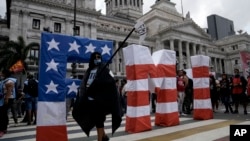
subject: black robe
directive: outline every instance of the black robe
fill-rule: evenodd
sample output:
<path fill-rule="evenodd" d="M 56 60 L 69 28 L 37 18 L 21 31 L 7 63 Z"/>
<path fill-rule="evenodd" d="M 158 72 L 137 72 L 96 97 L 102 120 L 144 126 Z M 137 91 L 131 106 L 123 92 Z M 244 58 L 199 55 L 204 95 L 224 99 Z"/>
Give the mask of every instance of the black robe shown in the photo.
<path fill-rule="evenodd" d="M 90 132 L 90 131 L 95 125 L 95 124 L 91 117 L 88 113 L 89 110 L 91 110 L 86 101 L 89 99 L 86 99 L 90 96 L 95 99 L 93 100 L 98 100 L 104 102 L 105 102 L 105 106 L 107 104 L 105 111 L 105 115 L 111 114 L 112 116 L 112 135 L 118 129 L 121 123 L 123 114 L 121 105 L 120 100 L 120 96 L 117 89 L 114 78 L 110 75 L 110 71 L 108 68 L 102 69 L 104 65 L 102 65 L 98 68 L 96 76 L 94 80 L 91 85 L 87 88 L 86 87 L 86 83 L 88 79 L 91 70 L 89 68 L 87 71 L 82 81 L 80 88 L 80 90 L 77 96 L 76 101 L 74 105 L 72 113 L 73 117 L 88 137 Z"/>

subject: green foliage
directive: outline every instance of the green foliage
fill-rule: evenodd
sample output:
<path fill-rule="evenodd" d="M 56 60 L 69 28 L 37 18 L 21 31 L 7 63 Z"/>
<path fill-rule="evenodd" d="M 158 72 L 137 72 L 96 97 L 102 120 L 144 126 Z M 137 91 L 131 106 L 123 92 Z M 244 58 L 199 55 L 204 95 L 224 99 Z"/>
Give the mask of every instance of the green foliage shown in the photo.
<path fill-rule="evenodd" d="M 4 69 L 4 68 L 8 69 L 18 61 L 21 60 L 24 65 L 24 66 L 27 71 L 27 63 L 25 62 L 28 57 L 31 59 L 38 60 L 38 58 L 34 56 L 28 56 L 29 53 L 32 48 L 39 48 L 39 44 L 34 42 L 30 43 L 27 46 L 26 44 L 23 38 L 24 37 L 19 36 L 17 41 L 9 41 L 4 44 L 5 45 L 0 46 L 0 69 Z"/>

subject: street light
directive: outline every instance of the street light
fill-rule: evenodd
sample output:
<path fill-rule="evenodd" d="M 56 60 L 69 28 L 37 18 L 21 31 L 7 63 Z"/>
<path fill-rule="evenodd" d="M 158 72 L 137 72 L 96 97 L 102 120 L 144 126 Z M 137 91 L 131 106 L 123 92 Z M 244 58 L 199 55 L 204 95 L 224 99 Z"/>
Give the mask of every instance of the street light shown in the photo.
<path fill-rule="evenodd" d="M 77 35 L 76 34 L 76 0 L 74 0 L 74 18 L 73 25 L 74 23 L 73 30 L 73 36 Z M 71 71 L 73 79 L 74 78 L 77 76 L 75 76 L 76 74 L 76 68 L 77 66 L 75 62 L 74 61 L 71 65 L 72 71 Z"/>

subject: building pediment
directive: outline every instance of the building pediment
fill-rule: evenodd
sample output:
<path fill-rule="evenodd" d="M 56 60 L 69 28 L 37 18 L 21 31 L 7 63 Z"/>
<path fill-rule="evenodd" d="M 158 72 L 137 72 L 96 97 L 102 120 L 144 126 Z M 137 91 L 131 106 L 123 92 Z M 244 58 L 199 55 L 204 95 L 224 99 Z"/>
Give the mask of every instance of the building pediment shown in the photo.
<path fill-rule="evenodd" d="M 195 23 L 191 20 L 187 20 L 182 23 L 173 24 L 169 26 L 164 29 L 160 29 L 158 33 L 161 34 L 163 34 L 167 32 L 168 31 L 173 31 L 178 32 L 182 34 L 185 34 L 198 37 L 203 38 L 209 39 L 211 38 L 209 34 L 208 34 L 201 28 Z"/>

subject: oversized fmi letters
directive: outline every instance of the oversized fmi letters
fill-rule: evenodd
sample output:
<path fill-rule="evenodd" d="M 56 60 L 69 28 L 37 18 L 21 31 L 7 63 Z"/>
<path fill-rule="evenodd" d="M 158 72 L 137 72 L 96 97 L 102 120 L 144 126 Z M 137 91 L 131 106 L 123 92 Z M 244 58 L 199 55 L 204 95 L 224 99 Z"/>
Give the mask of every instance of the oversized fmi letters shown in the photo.
<path fill-rule="evenodd" d="M 209 79 L 209 57 L 207 56 L 202 55 L 198 55 L 196 56 L 192 56 L 191 59 L 192 67 L 193 81 L 194 93 L 194 97 L 193 95 L 194 100 L 193 105 L 194 103 L 193 110 L 194 108 L 193 114 L 193 118 L 199 120 L 213 119 L 213 113 L 212 109 L 210 96 Z"/>
<path fill-rule="evenodd" d="M 154 85 L 156 86 L 157 100 L 156 117 L 155 124 L 163 126 L 170 126 L 179 124 L 179 120 L 178 113 L 176 83 L 175 58 L 175 52 L 173 51 L 162 50 L 154 53 L 153 57 L 151 57 L 151 54 L 148 48 L 143 46 L 137 45 L 131 45 L 123 49 L 123 52 L 125 60 L 127 79 L 127 104 L 126 123 L 125 130 L 130 133 L 143 132 L 141 131 L 151 130 L 150 110 L 149 103 L 149 88 L 148 81 L 149 77 L 154 80 Z"/>
<path fill-rule="evenodd" d="M 179 123 L 179 117 L 177 100 L 176 77 L 176 55 L 175 51 L 169 50 L 160 50 L 158 51 L 153 53 L 152 57 L 157 69 L 156 70 L 157 74 L 157 78 L 153 78 L 156 86 L 157 101 L 155 119 L 155 124 L 161 126 L 171 126 L 178 125 Z"/>

